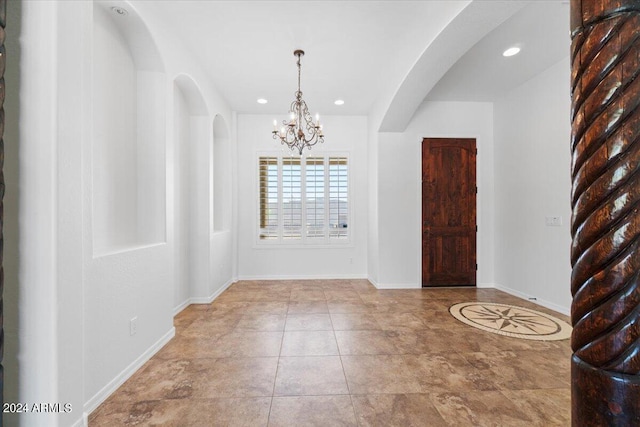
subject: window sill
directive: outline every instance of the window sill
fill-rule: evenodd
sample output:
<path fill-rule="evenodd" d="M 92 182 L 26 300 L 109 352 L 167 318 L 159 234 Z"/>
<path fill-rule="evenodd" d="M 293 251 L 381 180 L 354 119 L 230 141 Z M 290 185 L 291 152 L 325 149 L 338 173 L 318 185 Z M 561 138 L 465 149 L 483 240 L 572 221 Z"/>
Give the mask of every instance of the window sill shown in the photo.
<path fill-rule="evenodd" d="M 316 244 L 310 243 L 306 244 L 294 243 L 280 243 L 276 242 L 272 243 L 254 243 L 253 249 L 261 250 L 265 249 L 269 250 L 276 249 L 346 249 L 355 247 L 354 243 L 349 241 L 350 242 L 332 243 L 329 244 L 325 243 L 320 243 Z"/>

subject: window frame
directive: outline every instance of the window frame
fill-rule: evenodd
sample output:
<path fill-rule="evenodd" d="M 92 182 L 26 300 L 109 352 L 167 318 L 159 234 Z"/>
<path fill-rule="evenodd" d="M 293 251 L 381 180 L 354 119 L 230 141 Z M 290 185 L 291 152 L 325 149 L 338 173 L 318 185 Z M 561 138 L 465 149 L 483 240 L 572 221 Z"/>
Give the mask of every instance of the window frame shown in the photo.
<path fill-rule="evenodd" d="M 327 151 L 307 153 L 301 157 L 284 151 L 262 151 L 256 153 L 254 171 L 255 177 L 254 181 L 255 229 L 254 248 L 261 248 L 277 247 L 282 248 L 311 248 L 348 247 L 353 246 L 354 237 L 352 179 L 353 174 L 350 153 L 346 151 Z M 300 239 L 284 238 L 283 191 L 283 160 L 291 157 L 300 159 L 300 179 L 302 226 Z M 320 238 L 307 236 L 306 219 L 307 202 L 306 197 L 306 162 L 309 157 L 313 158 L 322 157 L 324 162 L 324 236 Z M 260 171 L 261 157 L 277 157 L 278 201 L 278 219 L 277 238 L 267 239 L 260 239 L 261 232 Z M 331 237 L 330 228 L 330 158 L 346 158 L 347 164 L 347 237 L 343 238 Z"/>

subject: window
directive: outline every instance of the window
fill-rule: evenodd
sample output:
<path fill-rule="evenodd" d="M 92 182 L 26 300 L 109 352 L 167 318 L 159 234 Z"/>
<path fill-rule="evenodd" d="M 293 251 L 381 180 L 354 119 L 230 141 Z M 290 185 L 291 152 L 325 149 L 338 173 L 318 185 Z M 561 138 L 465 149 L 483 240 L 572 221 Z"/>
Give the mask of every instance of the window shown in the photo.
<path fill-rule="evenodd" d="M 263 242 L 291 244 L 331 244 L 349 241 L 348 157 L 344 155 L 318 155 L 302 158 L 278 156 L 259 156 L 259 240 Z"/>
<path fill-rule="evenodd" d="M 260 239 L 273 240 L 278 238 L 278 159 L 275 157 L 261 157 L 259 168 L 260 194 Z"/>

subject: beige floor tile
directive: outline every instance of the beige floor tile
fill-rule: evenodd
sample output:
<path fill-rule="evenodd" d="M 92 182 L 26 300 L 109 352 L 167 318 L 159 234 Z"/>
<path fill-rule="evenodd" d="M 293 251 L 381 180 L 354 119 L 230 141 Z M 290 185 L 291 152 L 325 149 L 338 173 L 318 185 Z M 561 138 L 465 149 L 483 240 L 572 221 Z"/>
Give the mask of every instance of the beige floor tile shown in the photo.
<path fill-rule="evenodd" d="M 175 317 L 176 336 L 89 416 L 90 426 L 147 425 L 178 426 L 265 426 L 271 410 L 271 425 L 288 425 L 439 426 L 444 424 L 454 426 L 564 426 L 570 424 L 570 359 L 572 352 L 568 341 L 540 342 L 500 336 L 464 325 L 449 314 L 449 306 L 463 301 L 482 300 L 529 307 L 563 318 L 563 316 L 494 289 L 467 288 L 378 290 L 366 280 L 242 281 L 231 286 L 210 304 L 190 305 Z"/>
<path fill-rule="evenodd" d="M 340 357 L 334 356 L 311 356 L 307 357 L 281 357 L 279 362 L 274 395 L 279 396 L 308 395 L 324 395 L 345 394 L 349 393 Z"/>
<path fill-rule="evenodd" d="M 545 389 L 523 390 L 503 390 L 502 393 L 519 408 L 532 419 L 531 425 L 543 427 L 552 426 L 571 426 L 571 391 L 565 387 L 564 389 Z"/>
<path fill-rule="evenodd" d="M 250 358 L 233 358 L 215 359 L 216 363 L 193 367 L 199 374 L 194 379 L 192 385 L 193 391 L 192 395 L 196 398 L 256 397 L 261 396 L 272 396 L 278 361 L 278 357 L 254 357 Z"/>
<path fill-rule="evenodd" d="M 215 363 L 215 359 L 177 359 L 165 360 L 154 358 L 148 362 L 127 381 L 113 394 L 109 397 L 109 401 L 135 401 L 186 398 L 191 396 L 193 383 L 203 366 L 211 366 Z M 203 360 L 196 364 L 195 360 Z"/>
<path fill-rule="evenodd" d="M 338 396 L 312 396 L 290 397 L 274 397 L 273 399 L 269 421 L 269 427 L 298 427 L 315 426 L 320 427 L 333 426 L 337 427 L 342 426 L 357 426 L 357 425 L 350 396 L 346 395 Z"/>
<path fill-rule="evenodd" d="M 333 330 L 331 319 L 328 313 L 318 313 L 316 314 L 291 314 L 287 315 L 285 329 L 287 331 L 329 331 Z"/>
<path fill-rule="evenodd" d="M 328 307 L 326 301 L 290 301 L 288 308 L 288 314 L 304 314 L 325 313 L 329 313 Z"/>
<path fill-rule="evenodd" d="M 434 406 L 428 394 L 380 394 L 376 395 L 354 395 L 352 399 L 359 426 L 417 427 L 421 426 L 438 427 L 447 425 Z"/>
<path fill-rule="evenodd" d="M 338 345 L 339 351 L 341 355 L 385 355 L 402 354 L 400 334 L 393 331 L 334 331 Z"/>
<path fill-rule="evenodd" d="M 283 331 L 284 329 L 286 315 L 282 314 L 276 314 L 251 312 L 246 314 L 241 317 L 235 329 L 239 329 L 261 331 Z"/>
<path fill-rule="evenodd" d="M 239 308 L 240 314 L 251 313 L 259 313 L 282 314 L 286 314 L 289 306 L 289 302 L 285 301 L 253 301 L 251 302 L 243 303 L 244 305 L 240 310 Z"/>
<path fill-rule="evenodd" d="M 217 336 L 202 338 L 195 338 L 179 336 L 175 337 L 160 350 L 154 357 L 154 359 L 162 359 L 166 360 L 181 359 L 210 358 L 212 349 L 215 347 L 215 343 L 221 334 L 215 335 Z"/>
<path fill-rule="evenodd" d="M 353 290 L 345 290 L 324 288 L 324 292 L 327 302 L 346 302 L 363 303 L 357 291 Z"/>
<path fill-rule="evenodd" d="M 240 357 L 260 357 L 279 356 L 282 340 L 283 332 L 277 331 L 251 331 L 237 330 L 221 336 L 215 343 L 210 351 L 211 358 Z"/>
<path fill-rule="evenodd" d="M 324 292 L 321 286 L 316 288 L 293 289 L 290 296 L 290 301 L 324 301 L 326 300 Z"/>
<path fill-rule="evenodd" d="M 412 330 L 417 329 L 427 329 L 428 327 L 424 320 L 418 316 L 412 313 L 406 313 L 388 312 L 381 314 L 375 314 L 376 321 L 380 324 L 381 328 L 387 330 L 410 329 Z"/>
<path fill-rule="evenodd" d="M 338 355 L 338 349 L 335 337 L 333 331 L 285 331 L 280 356 L 310 356 L 333 355 Z"/>
<path fill-rule="evenodd" d="M 513 390 L 556 388 L 570 388 L 570 359 L 562 360 L 559 353 L 554 354 L 554 350 L 544 350 L 542 351 L 504 351 L 493 353 L 463 353 L 463 357 L 473 366 L 476 372 L 496 383 L 502 389 Z M 550 359 L 554 363 L 549 363 Z"/>
<path fill-rule="evenodd" d="M 90 422 L 91 426 L 100 426 L 109 427 L 131 425 L 148 425 L 168 427 L 209 427 L 213 425 L 222 425 L 232 427 L 240 427 L 267 426 L 271 397 L 253 398 L 215 399 L 166 400 L 134 402 L 127 402 L 116 404 L 108 404 L 92 415 Z"/>
<path fill-rule="evenodd" d="M 424 390 L 418 376 L 424 374 L 419 368 L 419 364 L 416 356 L 388 355 L 377 355 L 373 356 L 341 356 L 349 389 L 352 394 L 388 394 L 419 393 Z"/>
<path fill-rule="evenodd" d="M 494 382 L 475 373 L 472 367 L 460 355 L 454 354 L 405 355 L 347 356 L 342 356 L 343 365 L 351 393 L 356 394 L 366 394 L 389 393 L 393 394 L 418 393 L 453 390 L 488 390 L 498 388 Z"/>
<path fill-rule="evenodd" d="M 332 313 L 331 316 L 332 323 L 335 331 L 344 330 L 380 330 L 381 328 L 374 315 L 366 313 Z"/>
<path fill-rule="evenodd" d="M 255 293 L 254 297 L 254 301 L 263 302 L 290 302 L 291 290 L 285 291 L 267 291 L 263 292 Z"/>
<path fill-rule="evenodd" d="M 343 313 L 369 313 L 370 311 L 369 307 L 365 303 L 361 302 L 351 301 L 330 301 L 326 303 L 330 314 Z"/>
<path fill-rule="evenodd" d="M 514 427 L 527 427 L 532 426 L 533 421 L 530 416 L 501 393 L 496 391 L 484 391 L 469 393 L 441 393 L 433 396 L 432 402 L 448 425 L 457 427 L 474 426 L 501 427 L 505 426 Z"/>

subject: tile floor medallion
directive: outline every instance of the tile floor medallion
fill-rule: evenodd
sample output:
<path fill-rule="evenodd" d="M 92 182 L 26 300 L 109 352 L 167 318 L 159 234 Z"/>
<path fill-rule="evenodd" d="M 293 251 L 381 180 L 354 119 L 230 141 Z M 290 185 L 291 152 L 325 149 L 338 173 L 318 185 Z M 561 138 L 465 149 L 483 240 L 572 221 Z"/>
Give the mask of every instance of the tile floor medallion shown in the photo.
<path fill-rule="evenodd" d="M 466 302 L 452 305 L 449 310 L 452 316 L 467 325 L 486 331 L 502 335 L 529 340 L 544 341 L 551 341 L 568 339 L 571 335 L 571 325 L 553 316 L 534 310 L 512 305 L 484 302 Z"/>

